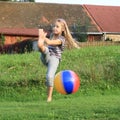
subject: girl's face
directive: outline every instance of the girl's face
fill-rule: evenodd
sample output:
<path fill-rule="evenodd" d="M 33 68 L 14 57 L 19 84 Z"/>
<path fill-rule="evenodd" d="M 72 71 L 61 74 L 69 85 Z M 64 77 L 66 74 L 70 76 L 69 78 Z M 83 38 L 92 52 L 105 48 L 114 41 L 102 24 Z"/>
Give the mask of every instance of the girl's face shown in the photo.
<path fill-rule="evenodd" d="M 53 28 L 53 33 L 56 35 L 61 35 L 62 33 L 62 27 L 61 23 L 56 21 Z"/>

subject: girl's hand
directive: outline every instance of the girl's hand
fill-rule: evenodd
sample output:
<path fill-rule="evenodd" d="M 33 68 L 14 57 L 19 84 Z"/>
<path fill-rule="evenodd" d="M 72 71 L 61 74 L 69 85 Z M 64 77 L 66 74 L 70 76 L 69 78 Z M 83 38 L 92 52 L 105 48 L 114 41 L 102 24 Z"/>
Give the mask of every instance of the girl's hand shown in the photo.
<path fill-rule="evenodd" d="M 45 33 L 43 29 L 39 29 L 39 38 L 41 39 L 45 39 L 47 34 L 46 31 Z"/>

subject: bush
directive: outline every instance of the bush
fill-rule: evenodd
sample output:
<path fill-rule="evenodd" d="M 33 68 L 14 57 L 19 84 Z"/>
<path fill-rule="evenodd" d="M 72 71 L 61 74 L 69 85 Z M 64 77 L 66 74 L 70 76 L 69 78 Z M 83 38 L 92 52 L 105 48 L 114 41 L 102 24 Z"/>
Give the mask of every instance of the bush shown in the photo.
<path fill-rule="evenodd" d="M 18 42 L 14 44 L 10 45 L 0 45 L 0 53 L 2 54 L 9 53 L 7 54 L 16 53 L 20 53 L 31 52 L 32 50 L 32 41 L 30 40 L 26 40 L 24 41 Z"/>

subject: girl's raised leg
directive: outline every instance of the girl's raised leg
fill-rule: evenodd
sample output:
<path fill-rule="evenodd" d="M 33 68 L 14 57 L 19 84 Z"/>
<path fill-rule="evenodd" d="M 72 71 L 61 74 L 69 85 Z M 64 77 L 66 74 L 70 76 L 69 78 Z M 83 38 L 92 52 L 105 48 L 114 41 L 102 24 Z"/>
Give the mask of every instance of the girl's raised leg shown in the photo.
<path fill-rule="evenodd" d="M 44 33 L 43 29 L 39 29 L 39 35 L 38 42 L 38 46 L 41 52 L 44 52 L 45 50 L 45 46 L 44 41 L 46 34 L 47 33 Z"/>

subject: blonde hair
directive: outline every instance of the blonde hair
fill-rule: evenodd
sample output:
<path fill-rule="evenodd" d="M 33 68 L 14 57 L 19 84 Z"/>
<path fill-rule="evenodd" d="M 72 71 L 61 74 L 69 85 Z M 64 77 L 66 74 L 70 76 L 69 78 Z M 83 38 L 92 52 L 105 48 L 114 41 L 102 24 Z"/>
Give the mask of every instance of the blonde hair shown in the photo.
<path fill-rule="evenodd" d="M 62 26 L 63 31 L 62 34 L 65 38 L 66 40 L 66 45 L 69 49 L 74 48 L 79 48 L 78 44 L 76 43 L 71 34 L 67 24 L 65 20 L 61 18 L 59 18 L 55 20 L 57 21 L 55 22 L 60 22 Z"/>

